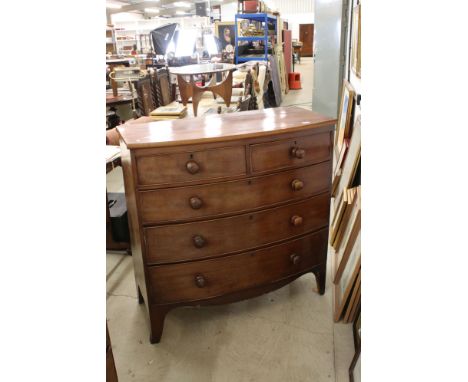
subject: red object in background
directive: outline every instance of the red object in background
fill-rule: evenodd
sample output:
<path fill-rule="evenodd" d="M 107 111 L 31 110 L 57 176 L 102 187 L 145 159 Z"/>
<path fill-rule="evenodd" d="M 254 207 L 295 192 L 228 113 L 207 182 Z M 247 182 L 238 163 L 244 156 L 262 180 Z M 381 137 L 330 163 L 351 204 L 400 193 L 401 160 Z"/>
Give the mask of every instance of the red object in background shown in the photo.
<path fill-rule="evenodd" d="M 285 65 L 286 71 L 288 74 L 292 72 L 292 31 L 290 30 L 283 30 L 284 55 Z"/>
<path fill-rule="evenodd" d="M 254 0 L 256 1 L 244 1 L 243 4 L 244 8 L 244 12 L 247 12 L 256 13 L 258 8 L 258 1 Z"/>
<path fill-rule="evenodd" d="M 301 73 L 293 72 L 288 74 L 289 86 L 290 90 L 297 90 L 302 89 L 301 85 L 300 74 Z"/>

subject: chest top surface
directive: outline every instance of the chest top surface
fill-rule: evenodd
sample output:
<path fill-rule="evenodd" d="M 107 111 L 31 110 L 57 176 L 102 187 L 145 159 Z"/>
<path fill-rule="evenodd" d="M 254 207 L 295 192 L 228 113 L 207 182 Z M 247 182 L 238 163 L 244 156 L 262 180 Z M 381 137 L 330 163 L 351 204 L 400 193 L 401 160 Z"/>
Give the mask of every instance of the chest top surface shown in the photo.
<path fill-rule="evenodd" d="M 129 149 L 175 146 L 179 145 L 208 143 L 249 138 L 253 138 L 271 135 L 277 135 L 311 129 L 332 130 L 336 120 L 305 109 L 295 107 L 265 109 L 195 118 L 166 121 L 161 121 L 119 126 L 118 132 Z"/>

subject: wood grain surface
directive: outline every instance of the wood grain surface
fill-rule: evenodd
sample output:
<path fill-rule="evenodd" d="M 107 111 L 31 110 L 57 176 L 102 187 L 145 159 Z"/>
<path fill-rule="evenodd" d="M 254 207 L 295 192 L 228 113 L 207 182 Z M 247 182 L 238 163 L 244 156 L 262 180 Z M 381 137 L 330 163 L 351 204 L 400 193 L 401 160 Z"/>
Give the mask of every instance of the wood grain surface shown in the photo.
<path fill-rule="evenodd" d="M 165 303 L 200 300 L 256 286 L 289 276 L 322 263 L 326 258 L 327 246 L 326 242 L 327 228 L 316 233 L 299 239 L 258 251 L 229 256 L 210 260 L 206 260 L 177 264 L 150 267 L 149 272 L 152 288 L 151 292 L 155 303 Z M 203 286 L 196 281 L 196 276 L 201 276 L 204 280 Z M 294 265 L 293 255 L 300 256 L 299 260 Z"/>
<path fill-rule="evenodd" d="M 158 147 L 233 140 L 245 137 L 253 138 L 260 136 L 272 136 L 289 131 L 317 130 L 332 131 L 336 120 L 305 109 L 296 107 L 284 108 L 280 107 L 261 110 L 248 111 L 240 113 L 233 113 L 188 119 L 126 125 L 119 126 L 118 130 L 128 149 L 137 148 Z"/>

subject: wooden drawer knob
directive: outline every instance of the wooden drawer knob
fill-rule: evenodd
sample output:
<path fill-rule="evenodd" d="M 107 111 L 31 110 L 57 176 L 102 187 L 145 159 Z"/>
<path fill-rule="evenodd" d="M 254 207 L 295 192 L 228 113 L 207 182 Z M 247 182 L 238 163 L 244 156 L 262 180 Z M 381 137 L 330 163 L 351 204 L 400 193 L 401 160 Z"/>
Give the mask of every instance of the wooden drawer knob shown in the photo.
<path fill-rule="evenodd" d="M 201 248 L 205 246 L 206 244 L 206 240 L 203 236 L 199 235 L 195 235 L 194 237 L 193 235 L 193 242 L 196 248 Z"/>
<path fill-rule="evenodd" d="M 304 183 L 300 180 L 296 179 L 291 182 L 291 186 L 294 191 L 298 191 L 304 188 Z"/>
<path fill-rule="evenodd" d="M 203 203 L 203 202 L 199 197 L 195 196 L 189 199 L 189 203 L 192 208 L 195 209 L 200 209 L 202 207 Z"/>
<path fill-rule="evenodd" d="M 299 159 L 303 159 L 305 156 L 305 150 L 298 147 L 295 147 L 291 149 L 291 155 L 294 157 Z"/>
<path fill-rule="evenodd" d="M 303 219 L 302 217 L 298 215 L 295 215 L 291 217 L 291 224 L 296 227 L 302 225 L 303 221 Z"/>
<path fill-rule="evenodd" d="M 290 258 L 292 263 L 295 265 L 297 265 L 300 261 L 300 256 L 296 254 L 291 254 Z"/>
<path fill-rule="evenodd" d="M 186 163 L 186 167 L 187 171 L 191 174 L 195 174 L 199 172 L 200 168 L 199 164 L 196 162 L 192 160 L 191 160 Z"/>
<path fill-rule="evenodd" d="M 195 283 L 197 287 L 202 288 L 206 286 L 206 282 L 205 278 L 201 275 L 196 275 L 195 278 Z"/>

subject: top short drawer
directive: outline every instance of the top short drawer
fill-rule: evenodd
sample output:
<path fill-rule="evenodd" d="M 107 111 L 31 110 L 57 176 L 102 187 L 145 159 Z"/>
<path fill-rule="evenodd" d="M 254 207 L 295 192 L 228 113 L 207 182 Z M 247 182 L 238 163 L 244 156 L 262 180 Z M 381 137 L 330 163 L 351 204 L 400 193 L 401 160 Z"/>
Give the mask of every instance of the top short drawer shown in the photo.
<path fill-rule="evenodd" d="M 157 185 L 181 183 L 220 178 L 227 178 L 246 174 L 245 153 L 245 146 L 233 146 L 209 149 L 201 151 L 191 151 L 170 153 L 151 155 L 137 155 L 136 160 L 138 179 L 139 185 Z"/>
<path fill-rule="evenodd" d="M 276 170 L 317 163 L 329 160 L 331 151 L 331 138 L 330 133 L 317 134 L 270 142 L 251 145 L 251 154 L 252 172 L 257 173 Z"/>

